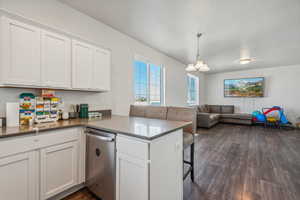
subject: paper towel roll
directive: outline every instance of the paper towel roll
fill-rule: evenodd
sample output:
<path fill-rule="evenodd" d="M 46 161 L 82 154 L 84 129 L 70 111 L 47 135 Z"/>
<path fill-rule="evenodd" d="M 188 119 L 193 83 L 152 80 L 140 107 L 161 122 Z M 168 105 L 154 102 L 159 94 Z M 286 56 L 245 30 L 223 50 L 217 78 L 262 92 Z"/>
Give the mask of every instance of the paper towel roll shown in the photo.
<path fill-rule="evenodd" d="M 9 127 L 19 126 L 19 103 L 14 103 L 8 102 L 10 103 L 6 103 L 6 125 Z"/>

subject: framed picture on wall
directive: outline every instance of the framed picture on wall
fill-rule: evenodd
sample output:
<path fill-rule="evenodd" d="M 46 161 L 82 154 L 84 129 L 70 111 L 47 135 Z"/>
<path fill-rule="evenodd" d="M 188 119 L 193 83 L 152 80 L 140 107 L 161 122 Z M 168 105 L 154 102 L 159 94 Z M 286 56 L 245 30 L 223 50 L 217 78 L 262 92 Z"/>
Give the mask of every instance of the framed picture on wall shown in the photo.
<path fill-rule="evenodd" d="M 264 77 L 255 77 L 254 78 L 250 78 L 230 79 L 225 79 L 224 82 L 224 97 L 246 97 L 251 98 L 260 97 L 264 97 L 264 87 L 265 81 Z"/>

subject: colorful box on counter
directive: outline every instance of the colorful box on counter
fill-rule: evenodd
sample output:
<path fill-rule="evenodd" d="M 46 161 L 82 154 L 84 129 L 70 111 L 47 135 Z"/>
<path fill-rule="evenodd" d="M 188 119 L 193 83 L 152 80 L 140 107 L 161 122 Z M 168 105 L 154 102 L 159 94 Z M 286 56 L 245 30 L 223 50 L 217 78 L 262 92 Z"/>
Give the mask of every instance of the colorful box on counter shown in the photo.
<path fill-rule="evenodd" d="M 59 106 L 60 99 L 56 97 L 37 97 L 36 100 L 36 120 L 34 120 L 38 123 L 46 122 L 50 122 L 57 121 L 59 117 L 58 108 L 58 104 Z"/>
<path fill-rule="evenodd" d="M 52 96 L 55 94 L 54 91 L 50 90 L 42 90 L 42 95 L 44 96 L 36 97 L 34 94 L 30 93 L 22 93 L 20 96 L 20 109 L 19 113 L 20 123 L 22 125 L 28 125 L 31 119 L 38 123 L 46 122 L 50 122 L 57 121 L 59 117 L 58 108 L 60 102 L 59 98 Z"/>
<path fill-rule="evenodd" d="M 20 124 L 22 125 L 28 125 L 30 120 L 34 120 L 35 114 L 35 95 L 31 93 L 23 93 L 19 95 L 20 101 L 19 105 L 20 107 L 19 112 L 19 116 Z"/>

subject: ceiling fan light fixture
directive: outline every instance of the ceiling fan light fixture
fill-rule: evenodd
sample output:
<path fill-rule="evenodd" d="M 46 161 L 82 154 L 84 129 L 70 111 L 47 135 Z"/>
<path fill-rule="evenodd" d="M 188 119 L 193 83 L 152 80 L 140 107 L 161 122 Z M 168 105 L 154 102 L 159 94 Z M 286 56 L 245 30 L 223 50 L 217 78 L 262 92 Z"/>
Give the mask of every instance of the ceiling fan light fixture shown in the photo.
<path fill-rule="evenodd" d="M 243 65 L 245 65 L 250 63 L 254 60 L 250 58 L 241 58 L 240 60 L 240 64 Z"/>

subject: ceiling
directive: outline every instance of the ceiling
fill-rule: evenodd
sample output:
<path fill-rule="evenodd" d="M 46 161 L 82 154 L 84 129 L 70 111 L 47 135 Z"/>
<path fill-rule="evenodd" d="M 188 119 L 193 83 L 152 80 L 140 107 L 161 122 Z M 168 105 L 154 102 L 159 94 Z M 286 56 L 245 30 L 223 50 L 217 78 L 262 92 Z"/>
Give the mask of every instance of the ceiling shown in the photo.
<path fill-rule="evenodd" d="M 226 0 L 224 1 L 216 0 L 100 0 L 59 0 L 62 2 L 110 26 L 180 61 L 185 64 L 195 62 L 197 44 L 196 39 L 197 32 L 204 33 L 200 40 L 200 55 L 204 61 L 208 63 L 212 72 L 230 71 L 254 68 L 259 68 L 292 65 L 300 63 L 300 0 Z M 255 58 L 256 61 L 247 65 L 240 65 L 237 61 L 241 56 Z"/>

